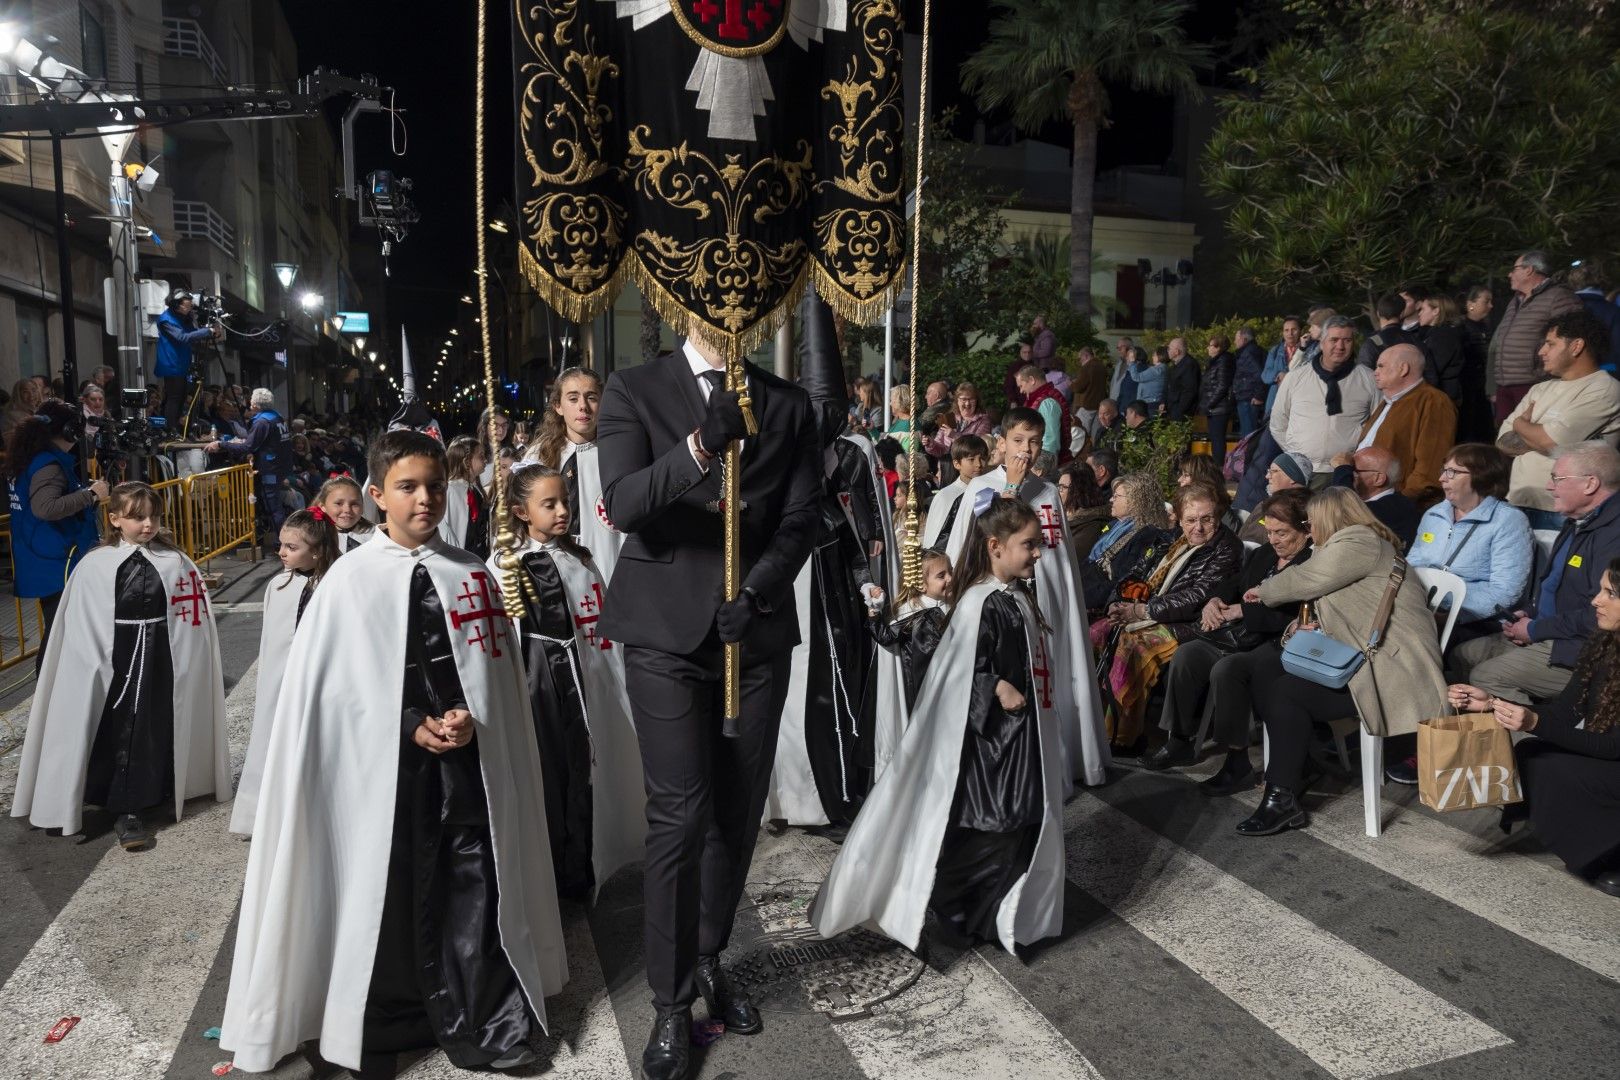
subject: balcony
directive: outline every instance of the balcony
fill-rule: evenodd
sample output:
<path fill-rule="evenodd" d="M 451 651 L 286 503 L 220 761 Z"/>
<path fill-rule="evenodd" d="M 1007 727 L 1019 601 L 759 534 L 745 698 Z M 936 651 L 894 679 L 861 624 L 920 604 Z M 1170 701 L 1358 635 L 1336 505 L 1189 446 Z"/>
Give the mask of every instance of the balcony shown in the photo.
<path fill-rule="evenodd" d="M 209 204 L 198 200 L 175 199 L 173 203 L 175 231 L 180 238 L 210 242 L 230 259 L 236 257 L 234 228 Z"/>
<path fill-rule="evenodd" d="M 164 55 L 200 62 L 221 86 L 229 85 L 231 81 L 227 67 L 198 22 L 193 19 L 164 17 Z"/>

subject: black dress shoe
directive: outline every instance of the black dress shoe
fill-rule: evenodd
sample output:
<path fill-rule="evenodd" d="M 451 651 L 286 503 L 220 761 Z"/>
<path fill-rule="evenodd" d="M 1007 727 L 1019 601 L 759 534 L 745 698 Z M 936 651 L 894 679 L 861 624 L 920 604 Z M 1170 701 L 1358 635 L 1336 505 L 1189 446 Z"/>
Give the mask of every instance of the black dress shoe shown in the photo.
<path fill-rule="evenodd" d="M 118 817 L 116 824 L 117 841 L 124 850 L 133 852 L 146 850 L 154 844 L 152 838 L 137 815 L 125 814 Z"/>
<path fill-rule="evenodd" d="M 1141 768 L 1151 771 L 1162 771 L 1174 766 L 1188 766 L 1196 763 L 1197 757 L 1196 750 L 1190 743 L 1175 739 L 1171 739 L 1150 753 L 1140 758 L 1138 763 Z"/>
<path fill-rule="evenodd" d="M 642 1080 L 686 1080 L 690 1073 L 691 1013 L 688 1007 L 658 1013 L 643 1056 L 641 1070 Z"/>
<path fill-rule="evenodd" d="M 1620 869 L 1600 874 L 1593 879 L 1593 885 L 1600 890 L 1612 896 L 1620 897 Z"/>
<path fill-rule="evenodd" d="M 1238 833 L 1248 836 L 1264 836 L 1306 826 L 1309 821 L 1308 815 L 1298 804 L 1292 791 L 1267 784 L 1260 806 L 1253 815 L 1236 826 Z"/>
<path fill-rule="evenodd" d="M 764 1028 L 759 1012 L 746 997 L 735 991 L 716 957 L 699 957 L 695 973 L 697 987 L 707 1006 L 710 1019 L 723 1021 L 728 1031 L 736 1034 L 747 1035 L 757 1034 Z"/>

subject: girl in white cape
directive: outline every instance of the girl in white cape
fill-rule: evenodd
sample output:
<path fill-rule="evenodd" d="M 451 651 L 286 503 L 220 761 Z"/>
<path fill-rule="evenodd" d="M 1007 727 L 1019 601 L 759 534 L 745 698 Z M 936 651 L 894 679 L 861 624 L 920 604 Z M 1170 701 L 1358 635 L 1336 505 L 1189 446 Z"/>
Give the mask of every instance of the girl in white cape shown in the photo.
<path fill-rule="evenodd" d="M 975 499 L 971 538 L 955 570 L 954 605 L 899 749 L 859 814 L 810 911 L 810 921 L 827 939 L 856 925 L 868 925 L 914 950 L 928 909 L 934 911 L 944 937 L 958 944 L 976 939 L 997 940 L 1009 951 L 1061 931 L 1064 866 L 1061 812 L 1062 767 L 1054 719 L 1042 706 L 1047 631 L 1027 586 L 1043 548 L 1039 517 L 1022 501 L 988 492 Z"/>
<path fill-rule="evenodd" d="M 126 850 L 137 851 L 153 846 L 141 813 L 171 800 L 178 821 L 186 798 L 211 793 L 221 802 L 230 797 L 230 781 L 223 683 L 217 632 L 201 576 L 192 561 L 169 544 L 161 528 L 163 501 L 157 491 L 140 482 L 116 486 L 107 500 L 113 533 L 76 566 L 64 589 L 56 633 L 51 634 L 39 674 L 21 758 L 12 815 L 28 817 L 36 828 L 60 828 L 65 836 L 79 832 L 83 804 L 97 805 L 116 817 L 117 840 Z"/>
<path fill-rule="evenodd" d="M 364 516 L 364 498 L 359 482 L 346 474 L 329 478 L 317 492 L 312 504 L 321 509 L 336 529 L 338 555 L 354 549 L 370 539 L 376 526 Z"/>
<path fill-rule="evenodd" d="M 605 588 L 590 553 L 569 534 L 571 521 L 567 488 L 559 471 L 533 462 L 515 468 L 508 486 L 509 506 L 526 530 L 525 543 L 518 549 L 520 586 L 526 598 L 524 616 L 518 625 L 543 774 L 547 821 L 559 896 L 588 898 L 619 868 L 643 857 L 645 837 L 643 770 L 624 683 L 621 647 L 597 633 Z M 498 552 L 488 563 L 499 581 Z"/>
<path fill-rule="evenodd" d="M 453 546 L 466 550 L 482 561 L 489 556 L 489 524 L 484 490 L 479 478 L 484 469 L 484 452 L 478 438 L 469 435 L 453 438 L 445 448 L 448 476 L 444 516 L 438 528 L 439 536 Z"/>
<path fill-rule="evenodd" d="M 540 432 L 524 457 L 561 472 L 567 489 L 570 518 L 569 532 L 588 552 L 605 585 L 609 585 L 624 538 L 606 517 L 595 439 L 603 381 L 595 371 L 573 366 L 561 372 L 553 384 Z"/>
<path fill-rule="evenodd" d="M 279 535 L 279 554 L 284 570 L 272 577 L 264 592 L 261 637 L 257 665 L 253 724 L 228 831 L 244 837 L 251 837 L 276 706 L 294 634 L 321 578 L 339 557 L 339 528 L 323 508 L 318 497 L 316 506 L 290 514 Z M 357 490 L 354 499 L 357 513 L 359 499 Z"/>

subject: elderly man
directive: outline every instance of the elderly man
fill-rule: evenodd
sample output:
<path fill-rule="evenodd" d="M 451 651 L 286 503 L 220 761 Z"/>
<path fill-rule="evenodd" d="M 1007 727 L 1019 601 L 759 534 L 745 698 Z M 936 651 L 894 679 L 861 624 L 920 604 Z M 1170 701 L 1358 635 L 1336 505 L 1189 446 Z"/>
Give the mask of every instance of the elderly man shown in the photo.
<path fill-rule="evenodd" d="M 1185 338 L 1177 337 L 1170 340 L 1167 346 L 1170 363 L 1166 376 L 1165 403 L 1167 418 L 1172 421 L 1188 419 L 1195 414 L 1199 402 L 1201 379 L 1201 373 L 1197 360 L 1188 354 Z"/>
<path fill-rule="evenodd" d="M 1354 331 L 1348 318 L 1336 315 L 1326 318 L 1321 327 L 1321 352 L 1307 368 L 1303 367 L 1283 380 L 1269 424 L 1270 433 L 1282 450 L 1301 453 L 1313 463 L 1312 488 L 1318 490 L 1328 484 L 1334 456 L 1354 449 L 1360 441 L 1362 429 L 1380 395 L 1372 372 L 1352 362 Z"/>
<path fill-rule="evenodd" d="M 1445 392 L 1429 384 L 1424 378 L 1425 356 L 1416 345 L 1402 343 L 1386 348 L 1378 357 L 1373 376 L 1383 399 L 1363 427 L 1358 449 L 1377 447 L 1389 450 L 1400 464 L 1401 490 L 1421 511 L 1441 499 L 1439 474 L 1456 435 L 1457 407 Z"/>
<path fill-rule="evenodd" d="M 209 453 L 223 453 L 237 457 L 252 457 L 258 483 L 257 503 L 259 511 L 269 518 L 268 538 L 272 543 L 278 537 L 286 512 L 280 492 L 281 482 L 291 474 L 293 463 L 289 445 L 290 431 L 288 422 L 276 411 L 273 392 L 263 387 L 252 390 L 250 401 L 254 413 L 251 426 L 246 437 L 241 439 L 230 438 L 214 441 L 204 448 Z"/>
<path fill-rule="evenodd" d="M 1119 474 L 1119 461 L 1118 454 L 1112 450 L 1100 449 L 1091 452 L 1088 460 L 1098 489 L 1105 492 L 1110 491 Z"/>
<path fill-rule="evenodd" d="M 1402 463 L 1390 449 L 1378 446 L 1368 446 L 1336 457 L 1332 482 L 1334 486 L 1350 487 L 1361 497 L 1375 517 L 1400 538 L 1403 550 L 1411 546 L 1423 512 L 1400 488 L 1403 475 Z"/>
<path fill-rule="evenodd" d="M 1555 512 L 1548 483 L 1552 470 L 1552 457 L 1558 446 L 1595 438 L 1613 445 L 1620 441 L 1620 383 L 1599 368 L 1608 347 L 1605 327 L 1584 307 L 1561 315 L 1548 324 L 1538 356 L 1550 379 L 1534 385 L 1501 426 L 1496 445 L 1513 458 L 1508 502 L 1523 509 L 1535 529 L 1556 529 L 1562 525 L 1562 515 Z"/>
<path fill-rule="evenodd" d="M 1559 448 L 1548 484 L 1555 507 L 1565 519 L 1541 577 L 1532 583 L 1529 606 L 1503 622 L 1502 633 L 1465 642 L 1452 651 L 1458 680 L 1477 686 L 1489 694 L 1527 704 L 1556 696 L 1566 685 L 1581 648 L 1597 631 L 1591 599 L 1598 594 L 1599 580 L 1611 561 L 1620 555 L 1620 500 L 1613 497 L 1620 488 L 1620 453 L 1605 442 L 1587 441 Z"/>
<path fill-rule="evenodd" d="M 1108 392 L 1108 378 L 1090 346 L 1079 350 L 1077 368 L 1071 380 L 1069 399 L 1076 430 L 1075 438 L 1079 439 L 1079 432 L 1083 430 L 1087 438 L 1094 441 L 1098 433 L 1097 422 L 1099 409 Z"/>
<path fill-rule="evenodd" d="M 1545 327 L 1555 317 L 1581 308 L 1581 301 L 1566 287 L 1550 280 L 1551 267 L 1546 253 L 1532 250 L 1523 253 L 1514 261 L 1508 280 L 1513 294 L 1489 344 L 1489 358 L 1497 386 L 1494 405 L 1496 422 L 1504 421 L 1543 374 L 1539 353 Z"/>
<path fill-rule="evenodd" d="M 1032 322 L 1032 360 L 1045 374 L 1058 366 L 1056 333 L 1048 327 L 1044 316 L 1038 314 Z"/>

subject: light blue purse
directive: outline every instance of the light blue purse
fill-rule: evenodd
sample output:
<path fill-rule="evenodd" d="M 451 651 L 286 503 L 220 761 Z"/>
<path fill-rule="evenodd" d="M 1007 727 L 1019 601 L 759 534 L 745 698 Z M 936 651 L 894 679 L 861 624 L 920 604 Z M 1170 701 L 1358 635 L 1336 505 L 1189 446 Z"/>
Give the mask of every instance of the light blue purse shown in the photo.
<path fill-rule="evenodd" d="M 1407 563 L 1398 556 L 1387 586 L 1375 616 L 1374 625 L 1364 649 L 1346 644 L 1319 630 L 1296 630 L 1284 643 L 1282 654 L 1283 667 L 1288 673 L 1331 689 L 1343 689 L 1380 647 L 1392 613 L 1396 596 L 1407 571 Z"/>

